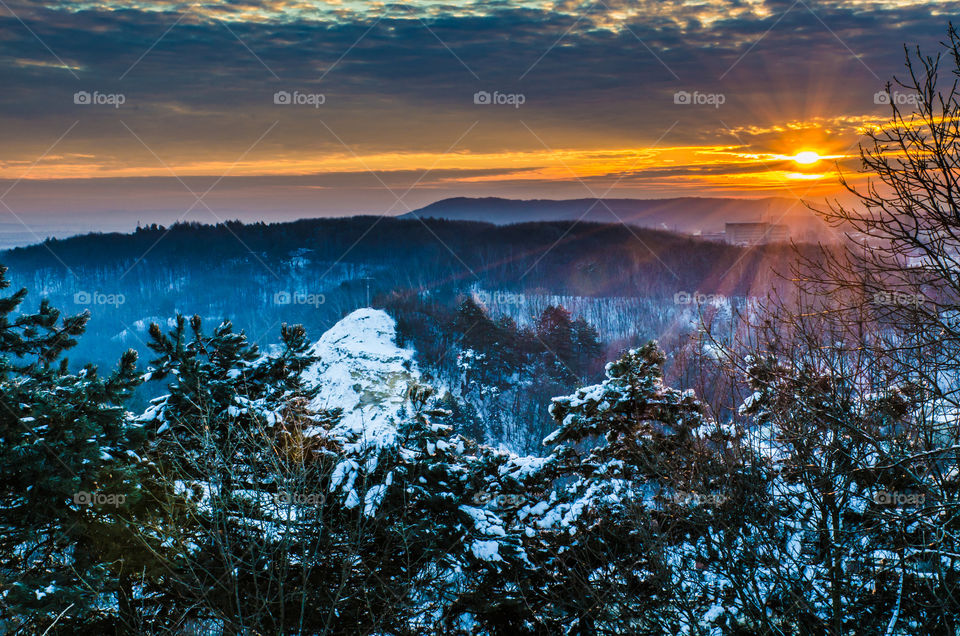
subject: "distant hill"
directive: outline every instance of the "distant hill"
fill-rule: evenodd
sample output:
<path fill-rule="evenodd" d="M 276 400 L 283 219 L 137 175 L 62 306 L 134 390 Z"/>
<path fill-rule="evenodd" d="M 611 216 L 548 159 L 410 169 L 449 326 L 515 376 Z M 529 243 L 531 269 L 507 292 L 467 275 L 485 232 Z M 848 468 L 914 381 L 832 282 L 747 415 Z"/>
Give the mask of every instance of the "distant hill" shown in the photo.
<path fill-rule="evenodd" d="M 169 326 L 175 314 L 198 315 L 213 326 L 225 317 L 263 342 L 271 342 L 282 323 L 303 324 L 313 338 L 357 308 L 408 306 L 410 324 L 425 304 L 456 308 L 462 294 L 484 292 L 512 318 L 525 325 L 549 303 L 564 302 L 591 315 L 604 334 L 628 334 L 637 342 L 686 329 L 697 314 L 689 299 L 698 295 L 762 296 L 781 280 L 772 269 L 777 266 L 785 275 L 794 255 L 789 245 L 766 245 L 748 249 L 654 229 L 560 221 L 499 225 L 471 221 L 399 219 L 387 217 L 352 217 L 267 224 L 230 222 L 214 226 L 187 223 L 166 227 L 149 226 L 130 234 L 88 234 L 0 252 L 14 286 L 29 288 L 28 308 L 44 296 L 67 313 L 91 312 L 89 331 L 72 353 L 72 360 L 113 366 L 121 352 L 133 346 L 148 360 L 154 356 L 144 346 L 150 321 Z"/>
<path fill-rule="evenodd" d="M 804 204 L 791 199 L 772 197 L 756 199 L 716 198 L 621 199 L 521 200 L 498 198 L 477 198 L 455 197 L 441 200 L 403 216 L 454 220 L 482 221 L 500 225 L 524 222 L 574 220 L 604 223 L 624 223 L 641 227 L 660 229 L 689 234 L 721 232 L 726 222 L 768 221 L 790 224 L 794 238 L 805 239 L 807 233 L 823 234 L 826 228 Z"/>

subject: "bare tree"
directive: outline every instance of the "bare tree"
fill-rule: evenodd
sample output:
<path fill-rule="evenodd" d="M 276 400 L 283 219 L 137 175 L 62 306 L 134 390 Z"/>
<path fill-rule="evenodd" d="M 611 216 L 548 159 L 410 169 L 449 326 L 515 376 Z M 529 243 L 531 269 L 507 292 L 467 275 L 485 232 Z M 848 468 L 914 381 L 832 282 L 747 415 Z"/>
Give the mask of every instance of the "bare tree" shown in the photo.
<path fill-rule="evenodd" d="M 791 294 L 772 298 L 744 316 L 750 327 L 728 358 L 733 369 L 748 380 L 752 393 L 743 406 L 744 428 L 753 436 L 769 499 L 753 522 L 726 534 L 722 572 L 736 581 L 741 607 L 763 631 L 850 633 L 865 629 L 879 633 L 955 633 L 960 615 L 960 523 L 958 416 L 960 412 L 960 136 L 960 36 L 952 25 L 942 51 L 933 57 L 906 50 L 906 77 L 886 86 L 892 113 L 889 123 L 869 130 L 859 152 L 862 168 L 869 176 L 866 186 L 856 186 L 845 176 L 841 182 L 854 197 L 855 205 L 835 202 L 819 213 L 846 236 L 841 245 L 825 245 L 812 252 L 798 250 Z"/>

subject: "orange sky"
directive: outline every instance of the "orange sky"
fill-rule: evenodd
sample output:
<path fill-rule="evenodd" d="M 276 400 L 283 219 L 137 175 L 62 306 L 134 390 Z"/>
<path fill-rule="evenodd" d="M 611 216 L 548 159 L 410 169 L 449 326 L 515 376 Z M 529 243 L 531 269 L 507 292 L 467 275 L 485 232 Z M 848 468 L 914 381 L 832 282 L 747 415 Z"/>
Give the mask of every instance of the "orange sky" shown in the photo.
<path fill-rule="evenodd" d="M 351 0 L 248 0 L 237 2 L 162 0 L 8 0 L 0 17 L 0 62 L 6 74 L 0 101 L 0 212 L 19 224 L 35 219 L 122 228 L 138 221 L 269 219 L 357 213 L 394 215 L 450 195 L 524 198 L 717 196 L 819 198 L 838 193 L 837 164 L 857 181 L 857 148 L 865 126 L 883 124 L 890 114 L 881 94 L 887 81 L 903 69 L 902 43 L 937 46 L 948 16 L 960 12 L 960 3 L 842 0 L 801 3 L 647 0 L 588 3 L 468 0 L 455 5 L 425 0 L 399 5 Z M 895 99 L 913 99 L 893 86 Z"/>

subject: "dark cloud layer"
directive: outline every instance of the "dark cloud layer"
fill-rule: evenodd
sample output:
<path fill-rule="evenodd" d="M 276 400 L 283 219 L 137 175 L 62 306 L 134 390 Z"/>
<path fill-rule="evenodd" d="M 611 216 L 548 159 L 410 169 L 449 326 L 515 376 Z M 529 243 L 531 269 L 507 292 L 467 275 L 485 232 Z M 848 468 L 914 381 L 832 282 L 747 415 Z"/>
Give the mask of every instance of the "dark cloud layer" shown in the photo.
<path fill-rule="evenodd" d="M 693 9 L 680 3 L 587 3 L 549 10 L 502 2 L 445 8 L 438 5 L 348 5 L 341 10 L 277 16 L 281 3 L 236 3 L 227 13 L 203 6 L 182 14 L 183 4 L 156 2 L 153 10 L 123 9 L 119 2 L 90 5 L 8 0 L 9 11 L 0 8 L 0 59 L 4 79 L 0 99 L 0 121 L 4 139 L 0 167 L 29 164 L 75 122 L 80 122 L 57 147 L 56 154 L 94 157 L 96 165 L 122 166 L 131 162 L 177 165 L 207 157 L 230 163 L 242 155 L 275 122 L 280 122 L 250 153 L 250 160 L 357 153 L 444 152 L 475 122 L 479 122 L 456 150 L 487 153 L 543 150 L 547 148 L 610 148 L 696 144 L 750 144 L 752 139 L 728 130 L 789 121 L 883 113 L 872 97 L 902 66 L 902 42 L 933 48 L 943 36 L 948 15 L 957 13 L 960 2 L 915 4 L 787 1 L 708 3 Z M 322 93 L 327 101 L 319 108 L 275 105 L 275 91 Z M 524 94 L 522 108 L 474 104 L 476 91 Z M 121 108 L 75 105 L 76 91 L 125 95 Z M 722 106 L 674 104 L 677 90 L 725 96 Z M 666 165 L 663 174 L 683 171 Z"/>

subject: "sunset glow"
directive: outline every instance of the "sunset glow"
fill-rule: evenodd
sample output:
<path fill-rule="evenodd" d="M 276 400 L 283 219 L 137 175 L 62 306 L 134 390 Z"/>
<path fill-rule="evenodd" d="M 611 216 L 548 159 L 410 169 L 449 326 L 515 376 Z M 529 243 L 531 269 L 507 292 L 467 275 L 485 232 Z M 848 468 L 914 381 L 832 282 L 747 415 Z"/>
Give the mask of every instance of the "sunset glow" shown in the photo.
<path fill-rule="evenodd" d="M 804 151 L 799 153 L 794 157 L 794 161 L 800 164 L 807 165 L 817 163 L 821 158 L 816 152 L 812 151 Z"/>
<path fill-rule="evenodd" d="M 395 214 L 451 196 L 503 196 L 515 198 L 722 196 L 727 197 L 821 197 L 839 194 L 838 167 L 859 179 L 857 145 L 866 129 L 887 125 L 889 100 L 908 106 L 915 95 L 882 93 L 884 79 L 900 68 L 899 49 L 877 44 L 900 39 L 899 31 L 866 35 L 837 18 L 852 10 L 868 12 L 876 24 L 912 24 L 935 40 L 942 28 L 926 4 L 837 2 L 818 7 L 816 16 L 799 5 L 785 11 L 754 0 L 733 8 L 721 2 L 615 4 L 585 13 L 563 3 L 414 2 L 402 9 L 361 2 L 86 2 L 10 0 L 13 16 L 0 15 L 9 35 L 1 46 L 6 65 L 0 180 L 7 181 L 11 223 L 35 214 L 72 222 L 78 208 L 130 223 L 142 219 L 291 218 L 329 214 Z M 190 197 L 213 187 L 201 206 Z"/>

